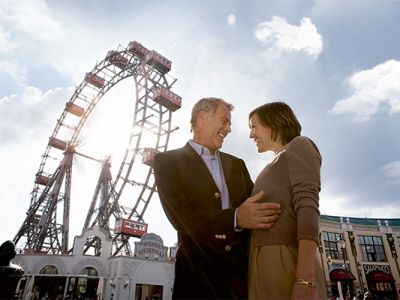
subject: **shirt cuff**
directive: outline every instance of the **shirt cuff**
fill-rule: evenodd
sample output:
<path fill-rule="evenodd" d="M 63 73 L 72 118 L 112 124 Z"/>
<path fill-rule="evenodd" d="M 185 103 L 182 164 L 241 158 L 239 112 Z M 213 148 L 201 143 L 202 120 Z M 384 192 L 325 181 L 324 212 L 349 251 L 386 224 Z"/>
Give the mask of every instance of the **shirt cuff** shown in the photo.
<path fill-rule="evenodd" d="M 234 214 L 234 231 L 236 232 L 240 232 L 243 230 L 239 225 L 238 227 L 237 220 L 237 209 L 236 207 Z"/>

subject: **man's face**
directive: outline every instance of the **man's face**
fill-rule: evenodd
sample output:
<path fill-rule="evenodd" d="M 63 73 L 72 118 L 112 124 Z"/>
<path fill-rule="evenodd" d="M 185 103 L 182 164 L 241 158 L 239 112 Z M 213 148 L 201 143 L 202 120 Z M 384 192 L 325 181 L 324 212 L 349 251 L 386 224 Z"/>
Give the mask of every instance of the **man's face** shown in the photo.
<path fill-rule="evenodd" d="M 231 132 L 231 113 L 228 107 L 220 102 L 215 112 L 200 112 L 199 116 L 198 131 L 198 138 L 197 142 L 202 145 L 208 148 L 212 154 L 216 150 L 221 148 L 225 137 Z"/>

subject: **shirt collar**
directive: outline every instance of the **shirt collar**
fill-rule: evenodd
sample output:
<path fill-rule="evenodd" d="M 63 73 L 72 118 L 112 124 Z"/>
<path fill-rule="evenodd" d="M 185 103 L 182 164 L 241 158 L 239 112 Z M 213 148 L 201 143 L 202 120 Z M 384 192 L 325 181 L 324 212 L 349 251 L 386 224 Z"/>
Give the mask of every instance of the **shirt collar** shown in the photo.
<path fill-rule="evenodd" d="M 209 155 L 211 158 L 211 154 L 208 148 L 193 141 L 194 140 L 189 140 L 188 142 L 190 145 L 200 156 L 205 155 Z M 219 158 L 219 150 L 214 151 Z"/>

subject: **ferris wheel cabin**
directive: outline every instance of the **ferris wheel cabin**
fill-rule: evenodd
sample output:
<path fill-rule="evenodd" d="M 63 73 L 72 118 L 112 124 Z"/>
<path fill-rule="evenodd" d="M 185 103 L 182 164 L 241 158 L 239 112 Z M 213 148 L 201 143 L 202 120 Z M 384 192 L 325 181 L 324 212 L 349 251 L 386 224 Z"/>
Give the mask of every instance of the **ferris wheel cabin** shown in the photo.
<path fill-rule="evenodd" d="M 142 163 L 151 167 L 152 167 L 154 160 L 156 154 L 160 152 L 159 151 L 153 148 L 145 148 L 143 152 Z"/>
<path fill-rule="evenodd" d="M 48 185 L 51 179 L 50 177 L 40 174 L 37 174 L 35 178 L 35 184 L 37 184 L 41 185 L 46 186 Z"/>
<path fill-rule="evenodd" d="M 121 69 L 125 69 L 125 68 L 128 64 L 128 59 L 119 53 L 113 50 L 109 51 L 108 52 L 106 58 L 107 61 Z"/>
<path fill-rule="evenodd" d="M 163 74 L 164 74 L 168 73 L 171 69 L 171 65 L 172 65 L 171 61 L 166 58 L 154 50 L 152 50 L 147 53 L 146 58 L 146 64 L 152 66 Z"/>
<path fill-rule="evenodd" d="M 50 137 L 49 140 L 49 146 L 50 146 L 57 149 L 65 151 L 67 147 L 67 142 L 64 141 L 60 139 L 54 137 Z"/>
<path fill-rule="evenodd" d="M 128 47 L 128 51 L 134 54 L 140 58 L 141 59 L 145 59 L 146 55 L 149 51 L 149 50 L 140 43 L 136 41 L 133 41 L 129 43 Z"/>
<path fill-rule="evenodd" d="M 85 80 L 86 82 L 95 86 L 100 89 L 104 86 L 105 82 L 105 80 L 99 76 L 93 73 L 89 72 L 90 73 L 86 73 Z"/>
<path fill-rule="evenodd" d="M 162 86 L 158 86 L 154 91 L 153 96 L 153 100 L 158 103 L 167 108 L 173 111 L 175 111 L 180 108 L 181 108 L 181 100 L 182 98 L 169 90 Z"/>
<path fill-rule="evenodd" d="M 81 117 L 84 113 L 84 108 L 81 107 L 71 102 L 67 102 L 66 107 L 66 111 L 67 111 L 72 114 L 78 117 Z"/>
<path fill-rule="evenodd" d="M 147 231 L 148 224 L 142 222 L 125 219 L 120 218 L 116 220 L 115 231 L 115 233 L 121 233 L 130 236 L 137 237 L 141 237 L 148 232 Z"/>

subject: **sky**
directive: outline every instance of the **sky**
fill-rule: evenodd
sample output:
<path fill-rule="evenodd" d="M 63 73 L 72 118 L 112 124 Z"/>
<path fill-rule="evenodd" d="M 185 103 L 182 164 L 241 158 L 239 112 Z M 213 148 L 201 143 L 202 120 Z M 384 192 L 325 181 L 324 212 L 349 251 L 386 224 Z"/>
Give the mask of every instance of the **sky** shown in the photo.
<path fill-rule="evenodd" d="M 232 132 L 225 140 L 222 150 L 244 159 L 253 180 L 271 157 L 271 153 L 259 154 L 253 141 L 249 139 L 248 114 L 252 109 L 267 102 L 284 101 L 291 106 L 302 125 L 302 134 L 312 139 L 318 146 L 323 157 L 320 200 L 320 214 L 348 217 L 385 218 L 400 218 L 400 142 L 398 132 L 400 125 L 400 40 L 397 35 L 400 24 L 400 1 L 379 0 L 322 0 L 292 1 L 286 0 L 140 1 L 72 0 L 68 1 L 44 0 L 18 1 L 0 0 L 0 166 L 0 241 L 13 239 L 23 222 L 28 209 L 35 176 L 50 137 L 68 101 L 88 71 L 106 56 L 107 51 L 127 46 L 130 41 L 138 41 L 149 49 L 154 49 L 172 61 L 172 69 L 167 76 L 178 79 L 171 90 L 182 97 L 182 108 L 173 113 L 173 125 L 180 128 L 171 135 L 169 149 L 181 147 L 191 136 L 189 125 L 191 108 L 198 99 L 210 96 L 223 98 L 235 106 L 232 116 Z M 88 129 L 82 133 L 81 142 L 86 154 L 96 157 L 123 150 L 128 136 L 123 134 L 133 116 L 129 112 L 133 102 L 132 81 L 125 79 L 102 98 L 88 121 Z M 98 164 L 77 157 L 74 161 L 70 222 L 72 236 L 80 234 L 100 171 Z M 161 236 L 166 246 L 173 246 L 176 241 L 176 234 L 163 212 L 157 195 L 154 195 L 145 214 L 148 230 Z"/>

